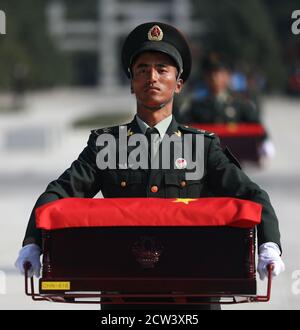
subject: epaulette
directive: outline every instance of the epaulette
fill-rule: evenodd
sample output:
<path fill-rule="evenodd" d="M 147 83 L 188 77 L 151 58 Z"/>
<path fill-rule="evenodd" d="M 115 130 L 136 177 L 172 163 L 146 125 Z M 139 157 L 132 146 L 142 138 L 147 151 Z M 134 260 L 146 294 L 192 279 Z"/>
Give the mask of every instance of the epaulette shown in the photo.
<path fill-rule="evenodd" d="M 183 130 L 191 133 L 198 134 L 203 134 L 208 137 L 213 138 L 215 137 L 215 133 L 209 132 L 202 129 L 195 128 L 190 126 L 182 125 L 178 126 Z"/>
<path fill-rule="evenodd" d="M 91 132 L 98 136 L 102 134 L 112 134 L 114 135 L 118 133 L 119 131 L 119 127 L 121 126 L 114 126 L 112 127 L 108 127 L 96 129 L 92 130 Z"/>

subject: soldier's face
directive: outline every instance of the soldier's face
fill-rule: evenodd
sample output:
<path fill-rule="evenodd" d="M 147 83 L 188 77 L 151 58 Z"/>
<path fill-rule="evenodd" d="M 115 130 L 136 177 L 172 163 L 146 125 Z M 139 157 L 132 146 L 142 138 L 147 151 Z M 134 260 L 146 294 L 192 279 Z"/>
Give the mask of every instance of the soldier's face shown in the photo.
<path fill-rule="evenodd" d="M 178 72 L 174 62 L 168 55 L 158 52 L 144 52 L 135 61 L 132 67 L 132 91 L 136 96 L 138 104 L 146 107 L 155 109 L 161 105 L 173 99 L 175 93 L 179 93 L 182 88 L 183 82 L 181 79 L 177 80 Z"/>
<path fill-rule="evenodd" d="M 214 93 L 218 93 L 222 92 L 228 88 L 230 83 L 230 75 L 229 71 L 224 69 L 225 70 L 217 70 L 212 72 L 207 75 L 207 83 L 209 87 Z"/>

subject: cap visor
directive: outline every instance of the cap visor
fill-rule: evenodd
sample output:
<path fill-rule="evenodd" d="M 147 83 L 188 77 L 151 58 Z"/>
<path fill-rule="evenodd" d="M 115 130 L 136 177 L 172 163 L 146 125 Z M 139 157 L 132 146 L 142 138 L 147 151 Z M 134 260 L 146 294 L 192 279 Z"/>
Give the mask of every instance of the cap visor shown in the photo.
<path fill-rule="evenodd" d="M 155 51 L 164 53 L 170 56 L 175 62 L 175 63 L 180 71 L 183 68 L 182 59 L 179 53 L 176 49 L 176 48 L 169 44 L 164 42 L 146 42 L 139 47 L 138 51 L 135 52 L 132 56 L 130 60 L 130 66 L 132 65 L 137 56 L 144 52 L 151 51 Z"/>

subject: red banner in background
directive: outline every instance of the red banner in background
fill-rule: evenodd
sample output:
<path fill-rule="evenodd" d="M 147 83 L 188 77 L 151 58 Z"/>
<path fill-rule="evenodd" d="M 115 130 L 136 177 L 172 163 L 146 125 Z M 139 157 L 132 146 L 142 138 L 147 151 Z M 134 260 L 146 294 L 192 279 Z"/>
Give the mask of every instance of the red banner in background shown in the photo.
<path fill-rule="evenodd" d="M 250 228 L 260 223 L 262 207 L 261 205 L 250 201 L 231 198 L 159 198 L 107 198 L 99 199 L 77 198 L 65 198 L 44 205 L 36 209 L 36 223 L 38 228 L 50 230 L 79 227 L 113 227 L 118 226 L 122 227 L 135 226 L 226 226 L 246 228 Z"/>

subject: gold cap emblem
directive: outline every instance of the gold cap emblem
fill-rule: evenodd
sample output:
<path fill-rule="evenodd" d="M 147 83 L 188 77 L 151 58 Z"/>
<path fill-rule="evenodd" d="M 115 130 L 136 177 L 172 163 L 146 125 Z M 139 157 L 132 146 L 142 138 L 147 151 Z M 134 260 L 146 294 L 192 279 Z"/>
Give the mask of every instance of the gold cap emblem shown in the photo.
<path fill-rule="evenodd" d="M 163 32 L 159 26 L 157 25 L 155 25 L 149 30 L 148 35 L 148 40 L 153 41 L 161 41 L 163 38 Z"/>

